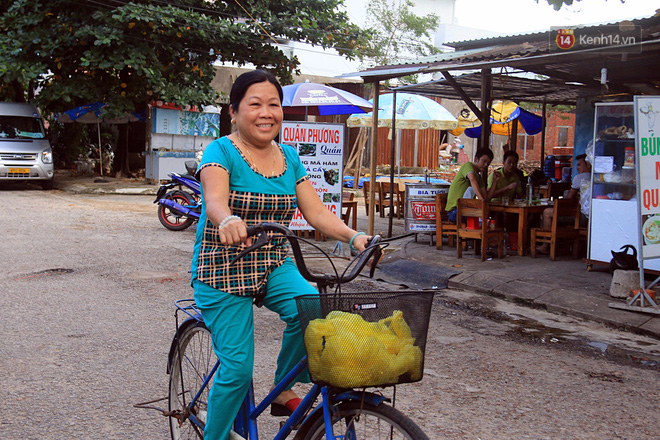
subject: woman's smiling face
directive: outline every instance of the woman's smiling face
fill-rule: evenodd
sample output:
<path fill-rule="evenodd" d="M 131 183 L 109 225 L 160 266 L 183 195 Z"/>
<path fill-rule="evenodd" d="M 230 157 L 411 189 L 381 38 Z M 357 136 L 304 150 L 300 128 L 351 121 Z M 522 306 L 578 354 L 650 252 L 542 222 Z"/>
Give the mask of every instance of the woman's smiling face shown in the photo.
<path fill-rule="evenodd" d="M 279 133 L 283 117 L 283 113 L 280 99 L 277 88 L 271 82 L 265 81 L 253 84 L 248 88 L 236 111 L 230 107 L 230 114 L 234 120 L 242 141 L 256 147 L 264 147 L 271 144 L 270 143 Z"/>

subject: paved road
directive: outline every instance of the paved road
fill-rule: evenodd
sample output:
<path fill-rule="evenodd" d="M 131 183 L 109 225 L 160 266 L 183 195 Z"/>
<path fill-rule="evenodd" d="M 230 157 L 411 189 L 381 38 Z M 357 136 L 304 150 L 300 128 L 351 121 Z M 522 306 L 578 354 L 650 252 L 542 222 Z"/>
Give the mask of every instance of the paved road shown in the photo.
<path fill-rule="evenodd" d="M 46 192 L 13 186 L 0 188 L 0 203 L 4 208 L 1 239 L 5 265 L 0 281 L 4 310 L 0 326 L 3 337 L 0 347 L 0 439 L 168 439 L 166 420 L 153 411 L 133 409 L 133 404 L 166 395 L 168 377 L 165 372 L 166 356 L 173 330 L 173 300 L 191 295 L 187 272 L 195 231 L 171 232 L 159 225 L 150 196 L 74 195 L 58 191 Z M 614 438 L 645 439 L 657 438 L 657 423 L 652 414 L 660 405 L 657 358 L 659 341 L 607 330 L 594 324 L 522 308 L 492 298 L 447 290 L 436 297 L 430 330 L 424 381 L 397 388 L 397 407 L 409 413 L 433 439 L 524 439 L 553 438 L 595 439 Z M 257 326 L 256 386 L 259 394 L 269 387 L 281 324 L 268 311 L 255 311 Z M 360 281 L 355 288 L 374 287 L 369 282 Z M 609 346 L 608 358 L 601 354 L 603 346 Z"/>

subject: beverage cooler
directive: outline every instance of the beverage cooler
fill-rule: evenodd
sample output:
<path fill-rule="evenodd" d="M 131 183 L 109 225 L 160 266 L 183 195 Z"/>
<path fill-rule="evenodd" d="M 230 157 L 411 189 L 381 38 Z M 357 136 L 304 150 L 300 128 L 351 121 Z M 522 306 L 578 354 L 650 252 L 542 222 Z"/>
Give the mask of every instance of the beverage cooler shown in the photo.
<path fill-rule="evenodd" d="M 635 122 L 634 105 L 631 101 L 619 103 L 597 103 L 595 110 L 591 188 L 587 262 L 589 269 L 594 264 L 608 264 L 612 258 L 611 251 L 619 251 L 622 246 L 630 243 L 638 249 L 639 231 L 639 209 L 637 203 L 635 161 Z M 660 272 L 660 259 L 644 261 L 645 269 Z"/>

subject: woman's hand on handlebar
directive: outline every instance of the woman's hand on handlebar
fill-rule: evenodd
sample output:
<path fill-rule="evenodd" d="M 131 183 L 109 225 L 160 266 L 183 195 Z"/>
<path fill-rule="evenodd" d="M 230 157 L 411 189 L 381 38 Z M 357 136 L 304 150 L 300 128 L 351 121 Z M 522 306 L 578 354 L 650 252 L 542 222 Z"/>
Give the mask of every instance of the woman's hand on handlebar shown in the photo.
<path fill-rule="evenodd" d="M 218 228 L 220 239 L 223 245 L 239 245 L 243 243 L 247 246 L 252 246 L 252 238 L 248 236 L 246 224 L 238 216 L 230 216 L 231 217 L 222 221 Z"/>
<path fill-rule="evenodd" d="M 353 247 L 359 252 L 363 252 L 367 247 L 369 243 L 373 237 L 372 236 L 364 235 L 359 235 L 354 238 L 353 243 Z"/>

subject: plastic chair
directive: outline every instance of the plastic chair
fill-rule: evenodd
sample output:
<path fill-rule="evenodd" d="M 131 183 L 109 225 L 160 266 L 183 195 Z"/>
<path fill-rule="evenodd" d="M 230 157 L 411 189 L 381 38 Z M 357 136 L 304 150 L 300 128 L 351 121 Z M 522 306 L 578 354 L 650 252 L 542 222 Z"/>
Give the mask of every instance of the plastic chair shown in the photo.
<path fill-rule="evenodd" d="M 481 199 L 466 199 L 462 198 L 457 200 L 457 220 L 466 217 L 466 225 L 461 225 L 457 231 L 457 257 L 462 258 L 463 245 L 462 240 L 469 239 L 480 240 L 481 260 L 485 262 L 488 243 L 491 240 L 496 240 L 498 248 L 498 258 L 503 258 L 504 254 L 504 230 L 501 228 L 489 228 L 489 205 Z M 474 224 L 474 229 L 469 226 Z"/>

